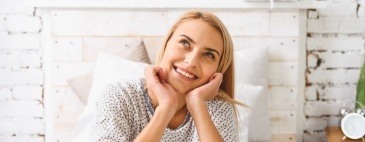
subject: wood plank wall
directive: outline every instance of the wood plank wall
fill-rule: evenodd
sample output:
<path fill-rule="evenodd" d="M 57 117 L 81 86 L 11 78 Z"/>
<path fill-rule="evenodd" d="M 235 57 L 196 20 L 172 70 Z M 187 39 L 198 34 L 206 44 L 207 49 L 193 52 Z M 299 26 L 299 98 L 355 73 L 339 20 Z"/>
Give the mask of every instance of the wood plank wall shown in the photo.
<path fill-rule="evenodd" d="M 95 65 L 96 52 L 104 50 L 111 46 L 117 47 L 126 44 L 130 44 L 141 39 L 147 48 L 150 58 L 154 59 L 156 55 L 156 49 L 158 48 L 162 38 L 172 24 L 184 11 L 176 10 L 112 10 L 108 11 L 102 10 L 59 10 L 52 12 L 50 16 L 51 22 L 52 46 L 53 50 L 52 63 L 53 70 L 52 79 L 54 106 L 53 110 L 54 116 L 54 136 L 57 141 L 70 141 L 72 130 L 75 126 L 78 117 L 84 108 L 84 104 L 81 103 L 66 82 L 69 78 L 86 73 L 93 69 Z M 269 45 L 269 64 L 268 71 L 269 93 L 270 100 L 269 107 L 273 137 L 273 141 L 295 141 L 296 137 L 297 123 L 303 123 L 296 120 L 297 116 L 298 78 L 299 54 L 306 54 L 304 53 L 299 53 L 299 11 L 277 11 L 258 10 L 254 11 L 213 11 L 226 25 L 233 38 L 235 48 L 248 48 L 265 45 Z M 108 46 L 96 43 L 100 41 L 107 41 Z"/>

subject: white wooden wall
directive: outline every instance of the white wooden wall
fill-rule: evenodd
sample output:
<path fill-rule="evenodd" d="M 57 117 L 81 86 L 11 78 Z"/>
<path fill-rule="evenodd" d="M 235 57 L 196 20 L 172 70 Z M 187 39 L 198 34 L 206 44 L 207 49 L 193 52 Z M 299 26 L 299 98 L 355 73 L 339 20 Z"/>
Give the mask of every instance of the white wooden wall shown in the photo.
<path fill-rule="evenodd" d="M 76 9 L 72 10 L 55 10 L 50 12 L 49 19 L 50 23 L 49 32 L 52 39 L 51 48 L 53 60 L 48 62 L 48 66 L 52 67 L 51 81 L 52 93 L 48 98 L 52 98 L 53 126 L 53 133 L 55 140 L 62 141 L 70 141 L 73 127 L 74 128 L 76 121 L 84 106 L 68 86 L 66 80 L 71 77 L 85 73 L 92 69 L 95 65 L 95 56 L 88 56 L 88 53 L 93 50 L 99 50 L 107 47 L 100 45 L 100 49 L 92 48 L 88 46 L 102 40 L 114 39 L 122 41 L 126 41 L 141 38 L 147 47 L 150 57 L 154 59 L 162 37 L 175 20 L 185 11 L 181 10 L 85 10 Z M 259 10 L 253 11 L 223 11 L 215 10 L 214 13 L 225 23 L 233 38 L 235 48 L 248 48 L 263 45 L 269 45 L 269 67 L 268 71 L 269 93 L 270 99 L 269 108 L 271 119 L 271 124 L 274 141 L 296 141 L 297 137 L 297 129 L 301 129 L 302 122 L 298 119 L 302 112 L 297 109 L 302 107 L 298 103 L 301 97 L 297 95 L 304 95 L 297 92 L 301 89 L 300 85 L 304 85 L 304 79 L 298 78 L 300 66 L 304 66 L 305 61 L 299 62 L 300 56 L 304 56 L 305 52 L 299 52 L 300 44 L 300 22 L 300 10 L 278 11 Z M 118 46 L 124 44 L 120 42 L 110 43 L 115 45 L 108 46 Z"/>

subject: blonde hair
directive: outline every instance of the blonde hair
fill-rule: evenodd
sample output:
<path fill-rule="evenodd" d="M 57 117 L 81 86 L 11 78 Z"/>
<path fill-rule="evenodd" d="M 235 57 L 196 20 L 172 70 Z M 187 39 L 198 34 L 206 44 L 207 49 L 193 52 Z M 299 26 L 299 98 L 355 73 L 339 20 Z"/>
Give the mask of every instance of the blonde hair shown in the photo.
<path fill-rule="evenodd" d="M 233 104 L 237 104 L 245 106 L 244 104 L 234 99 L 234 72 L 233 43 L 231 37 L 228 31 L 222 22 L 214 15 L 210 13 L 206 12 L 195 11 L 191 11 L 182 15 L 174 24 L 170 29 L 166 35 L 163 41 L 162 46 L 159 51 L 156 62 L 158 66 L 163 57 L 166 47 L 167 43 L 170 39 L 176 29 L 181 23 L 194 19 L 198 19 L 202 20 L 216 29 L 222 35 L 223 39 L 223 53 L 218 65 L 217 72 L 223 73 L 223 78 L 222 83 L 219 90 L 219 95 L 215 96 L 219 99 L 222 99 Z"/>

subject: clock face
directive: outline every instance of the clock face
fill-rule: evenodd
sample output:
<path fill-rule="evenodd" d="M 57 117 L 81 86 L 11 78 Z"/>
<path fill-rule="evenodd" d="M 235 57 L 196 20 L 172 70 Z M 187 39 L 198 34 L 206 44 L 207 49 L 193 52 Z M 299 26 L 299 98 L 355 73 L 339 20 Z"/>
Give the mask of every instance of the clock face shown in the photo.
<path fill-rule="evenodd" d="M 348 137 L 352 139 L 358 139 L 364 136 L 365 134 L 365 117 L 357 113 L 349 113 L 351 114 L 347 114 L 343 119 L 342 117 L 341 124 L 341 128 L 344 134 Z"/>

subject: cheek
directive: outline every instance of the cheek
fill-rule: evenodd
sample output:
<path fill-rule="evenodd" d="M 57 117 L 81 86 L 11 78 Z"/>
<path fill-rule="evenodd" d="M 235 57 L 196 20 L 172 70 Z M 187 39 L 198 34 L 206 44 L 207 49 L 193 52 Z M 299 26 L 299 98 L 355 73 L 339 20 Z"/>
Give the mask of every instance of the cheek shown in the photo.
<path fill-rule="evenodd" d="M 169 46 L 167 46 L 163 57 L 163 60 L 166 60 L 162 62 L 170 62 L 178 59 L 181 58 L 182 55 L 180 51 L 175 47 L 171 45 Z"/>
<path fill-rule="evenodd" d="M 210 68 L 208 65 L 207 67 L 203 67 L 204 70 L 202 70 L 203 76 L 202 78 L 204 82 L 208 81 L 213 74 L 214 73 L 216 72 L 216 67 L 214 67 L 210 66 Z"/>
<path fill-rule="evenodd" d="M 177 53 L 172 49 L 171 48 L 173 47 L 166 47 L 166 49 L 162 59 L 160 63 L 160 66 L 166 68 L 166 69 L 171 68 L 172 68 L 171 66 L 173 62 L 174 62 L 179 58 L 179 54 L 175 54 Z"/>
<path fill-rule="evenodd" d="M 165 54 L 164 55 L 161 63 L 165 64 L 166 65 L 171 63 L 171 61 L 172 63 L 174 59 L 174 55 L 169 52 L 165 52 Z"/>

